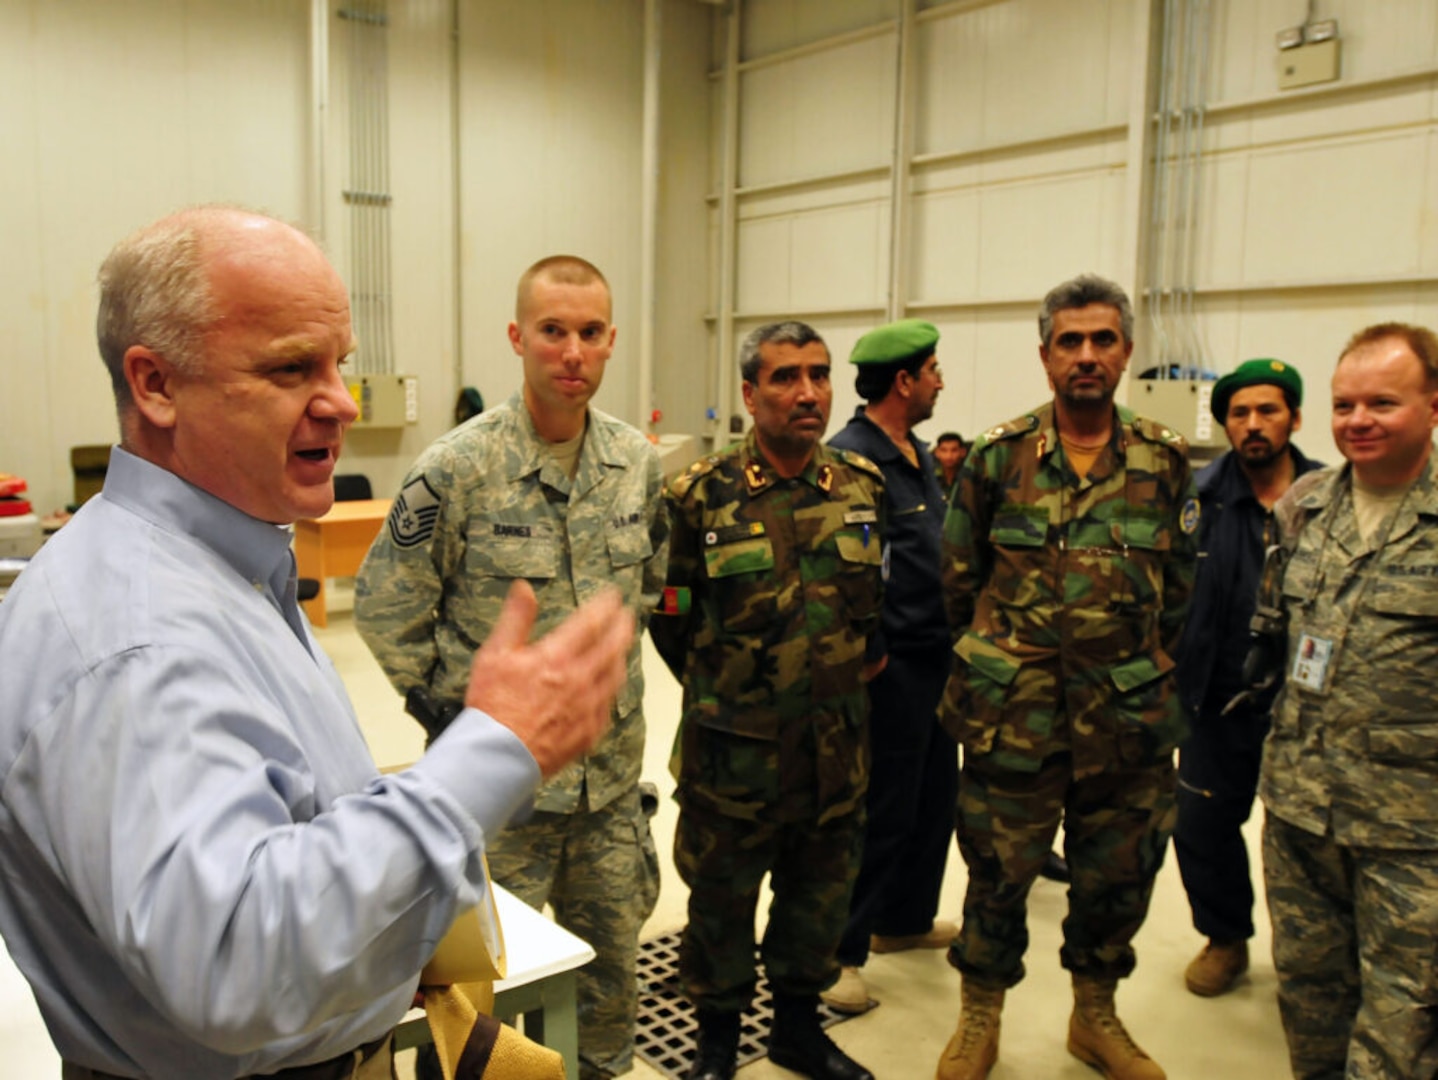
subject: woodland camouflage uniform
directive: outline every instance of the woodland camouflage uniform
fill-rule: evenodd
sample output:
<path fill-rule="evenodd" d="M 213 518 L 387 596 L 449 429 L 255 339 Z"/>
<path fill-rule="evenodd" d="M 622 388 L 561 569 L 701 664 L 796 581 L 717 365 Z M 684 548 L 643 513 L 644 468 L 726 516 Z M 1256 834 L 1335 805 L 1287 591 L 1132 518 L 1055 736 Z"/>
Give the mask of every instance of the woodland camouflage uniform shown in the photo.
<path fill-rule="evenodd" d="M 964 749 L 957 837 L 970 874 L 962 932 L 949 953 L 952 962 L 977 985 L 1011 987 L 1024 976 L 1027 894 L 1048 853 L 1062 817 L 1072 884 L 1060 961 L 1076 975 L 1109 980 L 1129 975 L 1135 963 L 1130 941 L 1142 923 L 1175 816 L 1172 752 L 1187 730 L 1174 685 L 1172 651 L 1181 633 L 1193 580 L 1198 506 L 1184 441 L 1170 430 L 1117 406 L 1112 436 L 1085 478 L 1074 475 L 1061 448 L 1051 403 L 988 432 L 976 442 L 959 475 L 945 526 L 944 593 L 956 639 L 954 665 L 939 718 Z"/>
<path fill-rule="evenodd" d="M 838 977 L 835 951 L 845 923 L 862 837 L 862 802 L 868 779 L 867 698 L 860 678 L 867 636 L 877 625 L 882 597 L 882 475 L 866 458 L 820 445 L 800 476 L 784 479 L 764 459 L 752 432 L 742 443 L 699 461 L 672 481 L 665 494 L 673 529 L 667 588 L 649 629 L 660 654 L 683 686 L 683 714 L 672 763 L 681 813 L 675 840 L 675 867 L 691 889 L 688 924 L 681 949 L 681 977 L 691 1001 L 715 1012 L 736 1013 L 748 1005 L 755 983 L 753 928 L 760 881 L 768 871 L 775 897 L 762 947 L 764 966 L 776 993 L 814 996 Z"/>

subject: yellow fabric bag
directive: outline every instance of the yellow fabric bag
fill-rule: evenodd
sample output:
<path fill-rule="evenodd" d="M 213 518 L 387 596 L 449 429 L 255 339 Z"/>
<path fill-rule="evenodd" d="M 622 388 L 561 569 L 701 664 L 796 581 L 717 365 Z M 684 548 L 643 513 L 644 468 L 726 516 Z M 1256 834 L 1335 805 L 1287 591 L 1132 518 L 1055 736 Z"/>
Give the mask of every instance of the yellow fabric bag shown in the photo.
<path fill-rule="evenodd" d="M 458 917 L 421 974 L 420 984 L 427 1018 L 445 1080 L 567 1080 L 562 1055 L 533 1041 L 493 1017 L 494 980 L 503 978 L 507 967 L 502 932 L 485 865 L 485 897 L 478 907 Z"/>

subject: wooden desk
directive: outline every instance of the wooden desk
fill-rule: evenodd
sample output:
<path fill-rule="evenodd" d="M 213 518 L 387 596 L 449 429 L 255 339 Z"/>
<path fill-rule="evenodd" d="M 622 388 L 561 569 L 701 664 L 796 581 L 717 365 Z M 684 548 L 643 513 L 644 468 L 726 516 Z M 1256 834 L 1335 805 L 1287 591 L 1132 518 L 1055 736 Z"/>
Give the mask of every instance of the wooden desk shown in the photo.
<path fill-rule="evenodd" d="M 326 578 L 355 576 L 389 511 L 392 499 L 371 499 L 338 502 L 321 518 L 296 520 L 294 527 L 294 546 L 299 577 L 316 579 L 320 584 L 316 597 L 303 605 L 312 624 L 318 627 L 327 627 L 326 600 Z"/>
<path fill-rule="evenodd" d="M 508 960 L 508 977 L 495 983 L 495 1015 L 508 1023 L 523 1014 L 525 1035 L 559 1052 L 564 1059 L 567 1078 L 575 1080 L 579 1077 L 576 989 L 576 970 L 595 957 L 593 948 L 496 884 L 495 894 Z M 396 1031 L 396 1050 L 406 1050 L 432 1040 L 423 1011 L 413 1009 Z"/>

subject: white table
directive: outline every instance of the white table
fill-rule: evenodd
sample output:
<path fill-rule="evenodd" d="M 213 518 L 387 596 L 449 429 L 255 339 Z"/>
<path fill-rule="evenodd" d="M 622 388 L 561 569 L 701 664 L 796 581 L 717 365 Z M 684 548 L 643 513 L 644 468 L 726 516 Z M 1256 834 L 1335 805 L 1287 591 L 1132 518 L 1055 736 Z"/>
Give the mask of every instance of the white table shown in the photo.
<path fill-rule="evenodd" d="M 559 1052 L 565 1061 L 566 1076 L 574 1080 L 579 1076 L 576 989 L 576 970 L 597 955 L 591 946 L 495 884 L 495 898 L 504 937 L 508 976 L 495 983 L 495 1015 L 508 1023 L 523 1014 L 526 1036 Z M 412 1010 L 396 1031 L 396 1050 L 408 1049 L 430 1041 L 429 1027 L 422 1010 Z"/>

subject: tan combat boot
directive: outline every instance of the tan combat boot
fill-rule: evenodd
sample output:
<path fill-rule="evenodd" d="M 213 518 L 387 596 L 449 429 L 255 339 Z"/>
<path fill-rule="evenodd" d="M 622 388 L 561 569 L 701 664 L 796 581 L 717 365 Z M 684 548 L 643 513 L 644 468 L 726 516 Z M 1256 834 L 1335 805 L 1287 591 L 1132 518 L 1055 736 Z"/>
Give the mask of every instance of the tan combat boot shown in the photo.
<path fill-rule="evenodd" d="M 937 1067 L 936 1080 L 985 1080 L 997 1059 L 1001 1012 L 1005 994 L 1005 989 L 985 987 L 966 978 L 961 982 L 961 1011 L 957 1029 L 946 1045 Z"/>
<path fill-rule="evenodd" d="M 1247 942 L 1221 943 L 1211 940 L 1185 970 L 1185 983 L 1189 991 L 1197 995 L 1207 997 L 1220 995 L 1230 990 L 1241 975 L 1247 970 L 1249 963 Z"/>
<path fill-rule="evenodd" d="M 1075 975 L 1073 979 L 1075 1006 L 1070 1022 L 1067 1048 L 1071 1054 L 1097 1069 L 1109 1080 L 1165 1080 L 1167 1074 L 1133 1041 L 1116 1014 L 1114 1000 L 1116 981 L 1086 978 Z"/>

